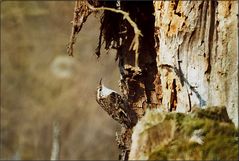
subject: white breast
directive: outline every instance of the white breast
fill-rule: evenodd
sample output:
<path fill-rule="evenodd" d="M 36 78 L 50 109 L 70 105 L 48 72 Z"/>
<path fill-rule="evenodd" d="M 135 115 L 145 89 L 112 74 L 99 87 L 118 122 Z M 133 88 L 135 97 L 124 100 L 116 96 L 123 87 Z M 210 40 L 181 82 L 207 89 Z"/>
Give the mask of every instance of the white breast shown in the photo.
<path fill-rule="evenodd" d="M 106 98 L 108 96 L 113 92 L 117 93 L 117 92 L 108 88 L 103 85 L 102 84 L 101 96 L 102 98 Z"/>

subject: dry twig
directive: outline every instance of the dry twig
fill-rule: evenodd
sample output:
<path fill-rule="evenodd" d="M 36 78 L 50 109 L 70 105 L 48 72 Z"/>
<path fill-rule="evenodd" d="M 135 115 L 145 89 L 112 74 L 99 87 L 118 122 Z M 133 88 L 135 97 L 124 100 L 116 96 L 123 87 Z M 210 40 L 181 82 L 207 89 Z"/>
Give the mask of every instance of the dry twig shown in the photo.
<path fill-rule="evenodd" d="M 81 1 L 77 0 L 75 3 L 74 13 L 73 20 L 71 23 L 73 24 L 70 39 L 70 41 L 67 48 L 67 51 L 70 56 L 73 56 L 73 51 L 74 45 L 76 41 L 76 37 L 77 35 L 80 31 L 82 27 L 88 16 L 92 13 L 88 8 L 86 4 L 88 2 L 84 1 Z"/>

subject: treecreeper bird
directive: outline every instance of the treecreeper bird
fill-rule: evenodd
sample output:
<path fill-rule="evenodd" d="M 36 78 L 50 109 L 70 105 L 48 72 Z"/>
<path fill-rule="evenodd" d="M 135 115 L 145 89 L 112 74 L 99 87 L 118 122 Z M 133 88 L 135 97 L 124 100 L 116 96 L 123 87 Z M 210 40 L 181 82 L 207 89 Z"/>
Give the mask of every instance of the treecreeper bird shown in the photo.
<path fill-rule="evenodd" d="M 127 109 L 127 104 L 122 97 L 122 96 L 115 91 L 110 89 L 106 87 L 102 84 L 102 78 L 97 89 L 96 98 L 97 103 L 101 106 L 101 108 L 105 111 L 115 120 L 124 126 L 129 127 L 133 126 L 132 125 L 132 121 L 130 117 L 130 112 L 128 108 Z"/>

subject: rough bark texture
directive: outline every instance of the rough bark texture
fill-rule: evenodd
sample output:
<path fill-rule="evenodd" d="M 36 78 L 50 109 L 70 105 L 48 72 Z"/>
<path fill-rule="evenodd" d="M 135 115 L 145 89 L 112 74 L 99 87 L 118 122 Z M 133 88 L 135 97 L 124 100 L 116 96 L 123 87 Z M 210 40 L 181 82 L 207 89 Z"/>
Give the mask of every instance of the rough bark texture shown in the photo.
<path fill-rule="evenodd" d="M 156 55 L 154 44 L 154 26 L 155 20 L 153 15 L 154 11 L 153 2 L 121 2 L 121 9 L 125 11 L 129 12 L 130 17 L 136 22 L 143 36 L 140 38 L 139 57 L 138 64 L 141 70 L 142 71 L 137 71 L 135 67 L 135 55 L 134 51 L 129 51 L 132 40 L 134 36 L 134 32 L 131 26 L 127 23 L 125 23 L 127 30 L 127 36 L 123 39 L 122 44 L 118 50 L 119 63 L 119 67 L 121 76 L 120 85 L 121 91 L 128 103 L 130 108 L 136 113 L 135 118 L 136 122 L 143 116 L 147 108 L 155 108 L 161 104 L 160 100 L 156 98 L 158 98 L 157 91 L 161 91 L 154 85 L 155 81 L 159 86 L 161 83 L 157 76 Z M 123 136 L 121 140 L 125 140 L 121 144 L 124 150 L 121 156 L 125 156 L 120 158 L 127 160 L 128 156 L 130 150 L 131 142 L 132 129 L 128 129 L 122 128 L 121 136 Z M 125 149 L 127 152 L 126 157 L 125 155 Z"/>
<path fill-rule="evenodd" d="M 160 74 L 160 78 L 162 85 L 162 103 L 166 110 L 174 110 L 182 112 L 189 112 L 192 106 L 197 105 L 201 107 L 208 106 L 226 106 L 229 116 L 238 127 L 238 63 L 237 38 L 238 34 L 237 25 L 237 16 L 238 6 L 236 1 L 154 1 L 155 13 L 155 22 L 157 46 L 157 67 Z"/>

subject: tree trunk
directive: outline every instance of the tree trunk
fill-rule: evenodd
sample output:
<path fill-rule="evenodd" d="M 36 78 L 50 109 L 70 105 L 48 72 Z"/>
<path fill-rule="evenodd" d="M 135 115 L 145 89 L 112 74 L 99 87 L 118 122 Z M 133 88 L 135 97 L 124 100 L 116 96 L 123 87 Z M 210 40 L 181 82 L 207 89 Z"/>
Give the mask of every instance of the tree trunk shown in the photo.
<path fill-rule="evenodd" d="M 238 127 L 238 55 L 237 46 L 238 42 L 237 38 L 238 34 L 237 25 L 237 16 L 238 6 L 236 1 L 165 1 L 154 1 L 155 13 L 155 19 L 157 55 L 157 68 L 160 75 L 160 79 L 162 83 L 162 107 L 171 110 L 173 109 L 180 112 L 189 112 L 192 106 L 197 106 L 201 107 L 208 106 L 226 106 L 230 118 Z"/>
<path fill-rule="evenodd" d="M 134 69 L 135 58 L 133 52 L 128 52 L 129 47 L 134 35 L 133 31 L 130 32 L 129 38 L 123 41 L 121 48 L 118 50 L 120 58 L 119 65 L 122 77 L 121 82 L 122 91 L 127 99 L 131 108 L 137 113 L 137 121 L 143 116 L 147 108 L 158 108 L 165 111 L 190 112 L 192 107 L 195 106 L 203 108 L 209 106 L 226 106 L 229 116 L 237 127 L 238 119 L 238 77 L 237 32 L 237 2 L 229 1 L 156 1 L 152 2 L 135 2 L 130 6 L 128 1 L 128 10 L 123 8 L 124 10 L 129 12 L 131 17 L 137 21 L 137 24 L 143 35 L 140 41 L 139 62 L 139 66 L 142 72 L 136 72 Z M 129 150 L 131 143 L 131 137 L 132 129 L 125 129 L 128 131 L 127 140 L 127 145 L 125 148 Z M 155 19 L 151 16 L 154 10 L 150 8 L 150 3 L 154 5 Z M 135 13 L 135 8 L 140 8 L 141 13 Z M 140 17 L 139 19 L 134 17 Z"/>
<path fill-rule="evenodd" d="M 154 10 L 153 3 L 152 1 L 150 2 L 121 2 L 121 9 L 129 13 L 130 17 L 136 22 L 138 27 L 141 31 L 143 37 L 140 38 L 139 50 L 138 65 L 141 71 L 138 71 L 135 65 L 136 60 L 134 51 L 129 51 L 130 46 L 135 34 L 132 28 L 128 22 L 124 22 L 124 24 L 128 29 L 127 33 L 127 37 L 123 38 L 122 44 L 118 50 L 119 63 L 120 75 L 121 73 L 120 87 L 124 97 L 128 101 L 129 107 L 136 113 L 135 118 L 133 118 L 136 122 L 143 116 L 147 108 L 154 108 L 158 107 L 161 103 L 161 99 L 157 99 L 161 96 L 161 90 L 157 91 L 156 87 L 161 85 L 160 81 L 157 76 L 156 54 L 154 38 L 154 25 L 155 21 L 153 14 Z M 130 128 L 124 129 L 126 128 L 122 127 L 121 138 L 124 141 L 119 144 L 123 147 L 120 159 L 127 160 L 129 154 L 131 143 L 132 129 Z M 158 80 L 157 85 L 153 84 Z"/>

